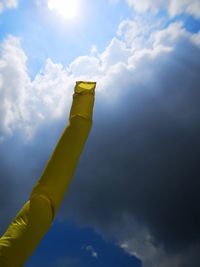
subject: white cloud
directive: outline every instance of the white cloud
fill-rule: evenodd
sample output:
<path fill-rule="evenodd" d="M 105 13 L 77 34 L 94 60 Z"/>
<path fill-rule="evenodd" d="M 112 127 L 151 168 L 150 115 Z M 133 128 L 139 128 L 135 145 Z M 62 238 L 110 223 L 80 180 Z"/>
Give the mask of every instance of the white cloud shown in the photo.
<path fill-rule="evenodd" d="M 16 8 L 18 5 L 18 0 L 0 0 L 0 13 L 2 13 L 5 9 Z"/>
<path fill-rule="evenodd" d="M 32 102 L 33 112 L 39 114 L 38 111 L 39 111 L 43 118 L 49 119 L 54 118 L 58 118 L 63 116 L 63 113 L 67 105 L 68 106 L 70 100 L 68 99 L 71 93 L 71 89 L 73 82 L 66 69 L 60 64 L 56 64 L 51 61 L 51 59 L 47 59 L 44 71 L 36 75 L 35 79 L 31 82 L 30 87 L 30 99 Z"/>
<path fill-rule="evenodd" d="M 133 20 L 129 19 L 125 19 L 127 20 L 123 20 L 119 25 L 117 33 L 118 37 L 123 39 L 127 46 L 127 47 L 131 47 L 133 49 L 137 49 L 142 47 L 145 39 L 145 41 L 148 40 L 147 36 L 150 32 L 150 28 L 149 25 L 144 25 L 144 21 L 141 25 L 141 21 L 136 19 Z M 145 42 L 145 46 L 147 45 Z"/>
<path fill-rule="evenodd" d="M 1 111 L 0 120 L 0 133 L 2 139 L 4 134 L 13 134 L 16 130 L 21 130 L 27 138 L 31 138 L 38 127 L 46 120 L 58 119 L 63 116 L 63 114 L 69 106 L 69 102 L 71 101 L 72 90 L 74 83 L 73 77 L 70 76 L 65 68 L 60 64 L 55 64 L 48 58 L 43 72 L 37 74 L 35 78 L 31 82 L 26 65 L 27 61 L 27 58 L 21 46 L 20 39 L 10 36 L 1 44 L 0 69 L 1 74 L 0 77 L 0 107 Z"/>
<path fill-rule="evenodd" d="M 98 254 L 93 247 L 94 246 L 88 245 L 84 247 L 83 245 L 82 249 L 84 249 L 89 252 L 90 252 L 91 256 L 95 258 L 98 258 Z"/>
<path fill-rule="evenodd" d="M 156 47 L 161 44 L 161 45 L 163 44 L 166 46 L 170 46 L 168 47 L 174 46 L 174 43 L 181 37 L 186 36 L 187 33 L 186 32 L 183 26 L 183 23 L 179 21 L 180 22 L 176 22 L 169 25 L 169 27 L 162 30 L 160 30 L 152 34 L 152 37 L 154 41 L 154 47 Z"/>
<path fill-rule="evenodd" d="M 200 47 L 200 30 L 198 33 L 192 36 L 192 39 L 195 44 L 199 47 Z"/>
<path fill-rule="evenodd" d="M 0 101 L 0 107 L 1 111 L 0 120 L 1 130 L 10 133 L 13 131 L 13 124 L 22 123 L 26 117 L 26 112 L 24 108 L 24 102 L 26 97 L 27 91 L 27 87 L 30 81 L 27 73 L 26 64 L 27 58 L 25 54 L 21 48 L 19 39 L 11 36 L 10 36 L 1 44 L 0 61 L 0 73 L 1 71 L 0 93 L 1 96 Z"/>
<path fill-rule="evenodd" d="M 26 109 L 29 115 L 29 118 L 23 126 L 26 134 L 28 138 L 31 138 L 37 130 L 41 128 L 43 123 L 52 121 L 60 119 L 67 115 L 67 111 L 71 102 L 74 84 L 75 81 L 73 76 L 69 74 L 68 70 L 61 64 L 53 63 L 51 59 L 47 59 L 44 70 L 36 75 L 34 79 L 30 82 L 27 88 L 28 94 L 26 100 Z"/>
<path fill-rule="evenodd" d="M 69 66 L 68 71 L 75 77 L 79 77 L 79 79 L 83 78 L 84 77 L 86 79 L 94 79 L 99 75 L 101 75 L 101 63 L 99 57 L 98 59 L 98 55 L 96 56 L 91 55 L 93 56 L 85 55 L 87 56 L 81 56 L 74 60 Z"/>
<path fill-rule="evenodd" d="M 174 16 L 178 14 L 184 13 L 188 13 L 188 14 L 192 15 L 197 18 L 200 18 L 200 1 L 198 0 L 181 0 L 183 1 L 170 0 L 168 6 L 169 14 L 172 16 Z"/>
<path fill-rule="evenodd" d="M 136 11 L 140 12 L 144 12 L 150 10 L 154 12 L 158 12 L 158 11 L 162 5 L 163 5 L 168 1 L 162 0 L 157 0 L 153 1 L 147 0 L 143 0 L 139 1 L 135 0 L 127 0 L 128 4 L 133 7 L 134 7 Z"/>
<path fill-rule="evenodd" d="M 101 57 L 101 59 L 103 63 L 103 68 L 106 69 L 119 63 L 122 63 L 127 64 L 128 60 L 132 53 L 131 49 L 127 48 L 125 42 L 118 40 L 120 39 L 114 38 L 113 38 L 108 46 L 102 54 Z"/>
<path fill-rule="evenodd" d="M 192 245 L 188 248 L 178 253 L 171 254 L 166 252 L 162 245 L 156 243 L 155 245 L 152 241 L 150 236 L 147 231 L 145 234 L 140 227 L 138 233 L 132 238 L 126 240 L 122 242 L 121 246 L 124 250 L 130 254 L 142 259 L 142 267 L 168 267 L 191 266 L 197 266 L 191 264 L 195 254 L 197 255 L 200 248 L 199 244 L 195 245 Z"/>
<path fill-rule="evenodd" d="M 187 13 L 197 18 L 200 18 L 200 4 L 199 0 L 183 0 L 179 1 L 175 0 L 148 0 L 139 0 L 141 1 L 133 0 L 127 0 L 128 4 L 134 8 L 137 12 L 145 12 L 150 10 L 154 13 L 156 13 L 162 8 L 166 8 L 170 16 L 174 16 L 178 15 L 182 13 Z"/>

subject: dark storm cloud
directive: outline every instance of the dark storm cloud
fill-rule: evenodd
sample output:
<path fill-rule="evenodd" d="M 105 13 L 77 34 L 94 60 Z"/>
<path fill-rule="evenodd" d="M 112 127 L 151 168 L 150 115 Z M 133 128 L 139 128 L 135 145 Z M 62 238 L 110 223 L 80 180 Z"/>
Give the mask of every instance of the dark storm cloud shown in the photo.
<path fill-rule="evenodd" d="M 17 132 L 12 136 L 7 138 L 4 142 L 0 144 L 0 216 L 0 234 L 2 234 L 18 211 L 28 198 L 34 184 L 40 176 L 45 165 L 52 151 L 63 128 L 65 118 L 62 122 L 60 121 L 52 123 L 44 123 L 43 128 L 39 129 L 34 139 L 33 139 L 28 142 L 21 132 Z"/>
<path fill-rule="evenodd" d="M 7 143 L 1 144 L 0 157 L 0 214 L 1 212 L 0 221 L 0 233 L 2 234 L 7 226 L 9 222 L 16 212 L 16 206 L 18 206 L 18 201 L 23 193 L 21 195 L 18 187 L 19 183 L 18 181 L 20 176 L 19 173 L 17 166 L 16 167 L 18 160 L 17 161 L 17 156 L 14 152 L 14 150 L 12 147 L 13 143 L 12 142 L 8 144 Z M 23 183 L 21 183 L 21 186 L 23 186 Z M 13 153 L 10 152 L 12 151 Z M 17 195 L 18 192 L 18 197 Z"/>
<path fill-rule="evenodd" d="M 75 219 L 79 222 L 91 225 L 106 235 L 122 238 L 132 237 L 135 230 L 131 226 L 127 227 L 125 218 L 133 219 L 143 226 L 147 227 L 153 238 L 152 242 L 155 246 L 164 245 L 166 251 L 170 254 L 189 252 L 187 256 L 179 267 L 187 267 L 191 261 L 194 267 L 199 266 L 198 250 L 200 241 L 200 183 L 199 176 L 200 140 L 200 108 L 199 104 L 200 94 L 199 86 L 200 82 L 200 65 L 199 60 L 200 50 L 186 39 L 182 38 L 177 44 L 173 52 L 169 53 L 162 52 L 155 58 L 145 56 L 137 63 L 135 71 L 129 73 L 125 68 L 122 73 L 112 74 L 117 76 L 111 83 L 110 98 L 114 97 L 114 102 L 105 100 L 97 90 L 93 128 L 77 171 L 60 214 L 68 219 Z M 1 233 L 28 196 L 34 183 L 40 175 L 59 136 L 65 124 L 66 118 L 62 122 L 52 123 L 43 126 L 32 141 L 25 143 L 20 134 L 9 139 L 1 145 L 0 158 L 1 158 L 0 185 Z M 118 94 L 117 101 L 114 94 Z"/>
<path fill-rule="evenodd" d="M 11 185 L 12 183 L 9 181 L 7 181 L 6 177 L 8 174 L 8 169 L 5 163 L 3 157 L 2 159 L 2 155 L 0 155 L 0 178 L 1 176 L 0 183 L 0 201 L 1 219 L 1 226 L 2 228 L 4 224 L 5 226 L 7 222 L 7 219 L 8 215 L 6 211 L 7 211 L 9 203 L 9 199 L 11 198 L 11 189 L 10 191 Z"/>
<path fill-rule="evenodd" d="M 93 129 L 84 154 L 66 200 L 62 210 L 67 218 L 71 217 L 94 226 L 104 232 L 116 234 L 115 229 L 123 229 L 123 214 L 128 214 L 147 227 L 154 238 L 153 242 L 164 245 L 166 251 L 171 254 L 180 253 L 188 249 L 194 244 L 199 244 L 200 240 L 200 169 L 199 165 L 200 153 L 200 107 L 199 103 L 200 95 L 199 87 L 200 83 L 200 50 L 186 39 L 182 37 L 177 43 L 173 53 L 162 53 L 154 59 L 146 57 L 138 64 L 128 88 L 121 88 L 120 100 L 117 105 L 113 105 L 109 107 L 107 103 L 99 103 L 97 97 Z M 192 259 L 195 263 L 191 266 L 198 266 L 199 258 L 197 253 L 193 253 Z M 117 87 L 124 81 L 117 80 Z M 130 228 L 127 235 L 131 235 Z"/>

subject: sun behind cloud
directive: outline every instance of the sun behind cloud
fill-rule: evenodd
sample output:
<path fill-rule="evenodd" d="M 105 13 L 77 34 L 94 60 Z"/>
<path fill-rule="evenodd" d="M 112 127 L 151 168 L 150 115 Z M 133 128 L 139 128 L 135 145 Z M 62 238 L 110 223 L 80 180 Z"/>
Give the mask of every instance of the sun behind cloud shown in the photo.
<path fill-rule="evenodd" d="M 50 10 L 54 10 L 56 11 L 62 16 L 67 19 L 73 18 L 77 16 L 78 12 L 78 0 L 49 0 L 48 3 L 48 7 Z"/>

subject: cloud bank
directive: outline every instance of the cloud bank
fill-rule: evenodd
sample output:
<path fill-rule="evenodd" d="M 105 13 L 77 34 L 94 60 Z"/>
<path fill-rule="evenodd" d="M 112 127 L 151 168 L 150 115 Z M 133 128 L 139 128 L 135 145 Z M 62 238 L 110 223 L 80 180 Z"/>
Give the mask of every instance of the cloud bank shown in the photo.
<path fill-rule="evenodd" d="M 127 0 L 127 3 L 132 7 L 138 12 L 142 12 L 151 11 L 155 13 L 159 12 L 162 8 L 162 10 L 167 10 L 169 15 L 172 17 L 180 14 L 185 13 L 189 14 L 199 19 L 200 17 L 200 2 L 197 0 L 184 0 L 180 1 L 172 0 L 157 0 L 153 1 L 147 0 L 143 0 L 139 1 L 135 0 Z"/>
<path fill-rule="evenodd" d="M 80 56 L 67 67 L 47 59 L 44 69 L 31 81 L 27 68 L 27 58 L 17 37 L 10 36 L 1 43 L 0 72 L 0 101 L 1 113 L 0 122 L 2 167 L 1 172 L 1 188 L 7 188 L 6 194 L 1 191 L 1 212 L 7 219 L 1 223 L 4 228 L 9 216 L 28 195 L 20 191 L 22 184 L 29 191 L 44 165 L 59 133 L 66 119 L 75 79 L 95 79 L 98 83 L 93 128 L 74 180 L 60 214 L 60 218 L 74 219 L 77 223 L 90 225 L 107 237 L 114 237 L 117 243 L 130 253 L 136 255 L 142 259 L 144 267 L 173 267 L 199 266 L 200 226 L 199 167 L 199 125 L 200 113 L 199 102 L 200 42 L 199 33 L 193 34 L 186 31 L 181 22 L 172 23 L 165 29 L 150 31 L 146 44 L 140 34 L 135 34 L 135 21 L 127 20 L 120 24 L 116 35 L 102 54 L 92 50 L 90 55 Z M 129 1 L 136 9 L 144 11 L 150 8 L 147 1 L 141 1 L 141 6 L 134 1 Z M 189 1 L 185 1 L 184 10 L 193 10 L 193 5 L 186 5 Z M 160 8 L 164 2 L 160 1 L 155 4 L 154 9 Z M 14 197 L 21 195 L 19 202 L 14 205 Z M 177 3 L 177 15 L 183 7 Z M 28 163 L 26 167 L 22 164 L 25 158 Z M 12 146 L 12 155 L 7 149 Z M 28 173 L 31 173 L 31 179 L 27 180 Z M 11 187 L 16 184 L 14 193 Z M 11 212 L 10 207 L 16 206 Z M 11 163 L 13 168 L 8 170 Z M 173 1 L 167 3 L 172 5 Z"/>
<path fill-rule="evenodd" d="M 102 233 L 109 236 L 115 237 L 124 249 L 141 258 L 144 266 L 181 266 L 198 266 L 200 261 L 198 254 L 200 233 L 199 228 L 200 223 L 199 210 L 199 170 L 198 166 L 199 150 L 199 117 L 200 113 L 198 101 L 199 97 L 199 78 L 200 64 L 198 59 L 200 50 L 195 40 L 198 35 L 193 35 L 186 32 L 180 23 L 176 23 L 163 30 L 157 32 L 152 35 L 153 40 L 150 48 L 138 51 L 133 48 L 123 48 L 119 40 L 114 39 L 102 55 L 105 60 L 103 65 L 105 69 L 105 77 L 100 82 L 106 89 L 105 95 L 96 100 L 97 110 L 91 139 L 72 186 L 62 212 L 82 223 L 94 225 Z M 118 48 L 119 62 L 114 55 L 115 63 L 108 58 L 113 56 L 108 52 L 113 44 L 115 53 Z"/>
<path fill-rule="evenodd" d="M 18 5 L 18 0 L 1 0 L 0 3 L 0 14 L 6 9 L 16 8 Z"/>

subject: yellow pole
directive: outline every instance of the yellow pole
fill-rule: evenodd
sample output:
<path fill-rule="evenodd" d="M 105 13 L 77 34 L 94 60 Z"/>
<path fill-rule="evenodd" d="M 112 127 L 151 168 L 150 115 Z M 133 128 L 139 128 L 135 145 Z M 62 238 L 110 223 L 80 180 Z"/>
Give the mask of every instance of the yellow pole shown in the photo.
<path fill-rule="evenodd" d="M 72 178 L 85 143 L 89 134 L 92 124 L 92 118 L 96 83 L 79 81 L 76 84 L 74 91 L 73 99 L 68 124 L 64 130 L 46 166 L 39 180 L 33 189 L 29 199 L 24 205 L 10 225 L 4 234 L 0 239 L 0 267 L 22 267 L 33 252 L 51 225 L 53 219 L 61 203 Z"/>

